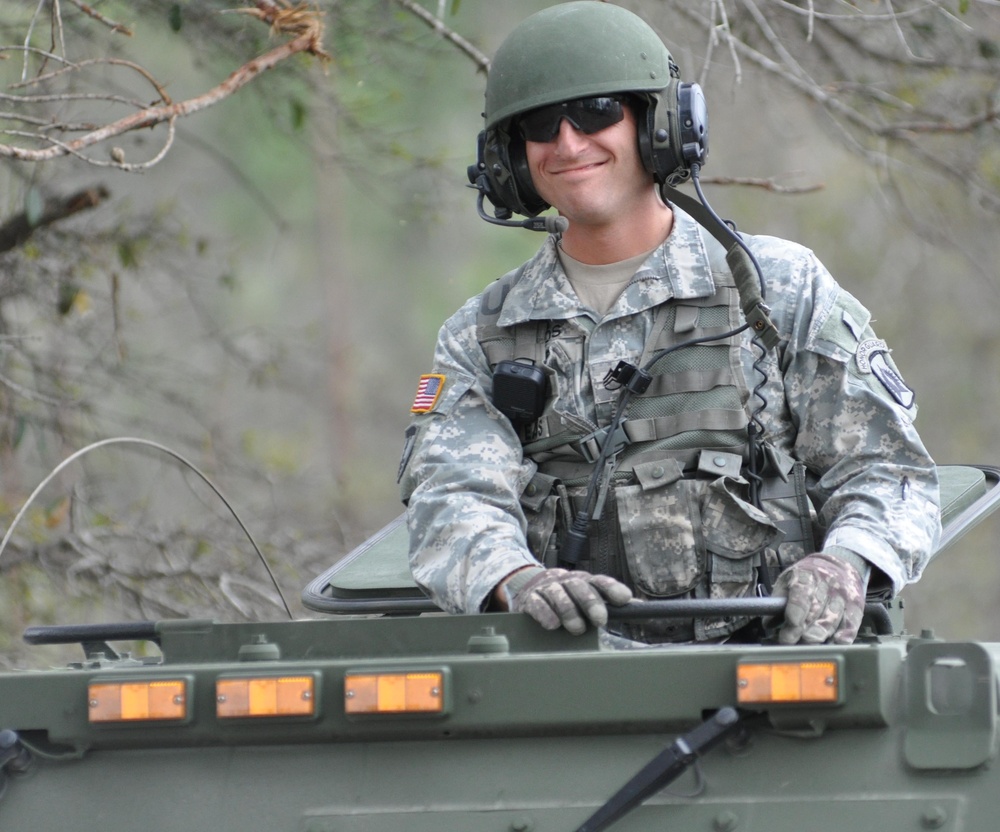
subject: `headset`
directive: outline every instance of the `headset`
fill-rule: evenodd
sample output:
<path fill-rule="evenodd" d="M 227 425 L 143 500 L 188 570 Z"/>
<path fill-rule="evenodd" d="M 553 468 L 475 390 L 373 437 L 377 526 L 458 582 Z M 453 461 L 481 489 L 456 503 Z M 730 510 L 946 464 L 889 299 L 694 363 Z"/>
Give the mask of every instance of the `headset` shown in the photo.
<path fill-rule="evenodd" d="M 646 170 L 652 173 L 657 184 L 675 186 L 689 178 L 692 166 L 702 167 L 708 152 L 708 122 L 706 101 L 700 85 L 672 79 L 662 91 L 626 94 L 636 116 L 640 158 Z M 560 230 L 551 218 L 532 220 L 549 206 L 536 191 L 531 180 L 523 140 L 514 127 L 514 119 L 510 119 L 479 133 L 477 145 L 477 163 L 468 167 L 469 185 L 479 192 L 477 208 L 481 217 L 491 223 L 542 231 Z M 483 208 L 484 197 L 494 206 L 492 218 Z M 529 217 L 528 221 L 509 221 L 514 213 Z"/>

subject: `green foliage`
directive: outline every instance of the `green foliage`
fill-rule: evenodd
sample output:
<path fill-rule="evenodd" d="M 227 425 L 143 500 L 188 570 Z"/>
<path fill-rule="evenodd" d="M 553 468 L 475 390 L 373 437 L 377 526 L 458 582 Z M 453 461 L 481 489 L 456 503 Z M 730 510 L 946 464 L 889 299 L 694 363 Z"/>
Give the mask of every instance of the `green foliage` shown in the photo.
<path fill-rule="evenodd" d="M 34 187 L 29 187 L 25 196 L 25 215 L 29 226 L 37 226 L 42 217 L 44 209 L 43 199 L 38 188 Z"/>
<path fill-rule="evenodd" d="M 68 279 L 60 282 L 58 289 L 58 296 L 57 307 L 59 314 L 64 316 L 70 313 L 74 308 L 78 300 L 81 296 L 81 289 L 79 285 L 73 281 Z"/>
<path fill-rule="evenodd" d="M 308 112 L 308 107 L 300 98 L 294 97 L 289 100 L 289 105 L 291 113 L 291 125 L 294 130 L 302 130 L 306 124 Z"/>
<path fill-rule="evenodd" d="M 994 61 L 1000 58 L 1000 46 L 997 41 L 985 38 L 981 38 L 977 40 L 978 51 L 981 57 L 990 61 Z"/>
<path fill-rule="evenodd" d="M 983 153 L 981 160 L 981 172 L 984 178 L 998 188 L 1000 188 L 1000 147 L 995 143 Z"/>
<path fill-rule="evenodd" d="M 128 239 L 120 242 L 117 246 L 117 253 L 119 262 L 124 268 L 131 269 L 139 269 L 139 251 L 141 247 L 141 242 L 133 239 Z"/>
<path fill-rule="evenodd" d="M 254 429 L 246 429 L 242 435 L 243 449 L 250 459 L 260 463 L 267 472 L 277 475 L 292 476 L 300 470 L 304 460 L 308 455 L 308 450 L 304 443 L 305 437 L 296 437 Z"/>

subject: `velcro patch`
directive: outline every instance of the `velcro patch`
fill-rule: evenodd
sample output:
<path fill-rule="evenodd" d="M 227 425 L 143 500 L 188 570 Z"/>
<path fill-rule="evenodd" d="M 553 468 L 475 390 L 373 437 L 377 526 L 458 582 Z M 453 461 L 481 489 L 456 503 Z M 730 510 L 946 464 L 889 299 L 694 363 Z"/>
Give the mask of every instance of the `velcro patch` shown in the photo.
<path fill-rule="evenodd" d="M 442 374 L 425 374 L 420 377 L 416 394 L 410 412 L 416 414 L 431 412 L 436 405 L 444 388 L 446 377 Z"/>
<path fill-rule="evenodd" d="M 410 425 L 405 432 L 405 441 L 397 475 L 397 484 L 401 482 L 404 473 L 414 449 L 417 430 L 416 425 Z"/>

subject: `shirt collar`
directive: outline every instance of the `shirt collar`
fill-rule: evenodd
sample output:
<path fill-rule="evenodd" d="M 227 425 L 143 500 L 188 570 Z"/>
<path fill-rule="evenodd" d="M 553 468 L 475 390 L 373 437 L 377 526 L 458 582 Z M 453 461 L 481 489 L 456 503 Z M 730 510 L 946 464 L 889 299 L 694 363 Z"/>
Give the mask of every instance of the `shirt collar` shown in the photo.
<path fill-rule="evenodd" d="M 609 314 L 630 314 L 648 309 L 670 300 L 709 297 L 716 291 L 701 229 L 695 220 L 677 207 L 673 207 L 674 223 L 670 235 L 643 263 Z M 583 308 L 571 286 L 559 261 L 556 248 L 559 237 L 551 234 L 536 255 L 526 263 L 521 277 L 511 289 L 505 300 L 497 324 L 504 327 L 530 320 L 566 319 L 582 314 Z"/>

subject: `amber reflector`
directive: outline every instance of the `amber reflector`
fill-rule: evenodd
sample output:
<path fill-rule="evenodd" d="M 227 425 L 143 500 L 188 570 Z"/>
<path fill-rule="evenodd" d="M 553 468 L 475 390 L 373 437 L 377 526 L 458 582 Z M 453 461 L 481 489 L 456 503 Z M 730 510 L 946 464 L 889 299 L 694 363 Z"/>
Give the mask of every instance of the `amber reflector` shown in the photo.
<path fill-rule="evenodd" d="M 159 681 L 132 683 L 91 683 L 88 687 L 89 721 L 95 723 L 125 721 L 182 720 L 187 717 L 187 701 L 185 680 L 163 680 Z"/>
<path fill-rule="evenodd" d="M 439 672 L 411 672 L 409 673 L 348 674 L 345 679 L 345 711 L 350 714 L 395 713 L 439 713 L 443 711 L 444 699 L 443 674 Z"/>
<path fill-rule="evenodd" d="M 839 695 L 838 667 L 836 662 L 814 662 L 741 663 L 737 669 L 737 699 L 739 703 L 829 703 L 838 701 Z"/>
<path fill-rule="evenodd" d="M 311 676 L 290 677 L 253 677 L 216 679 L 216 695 L 217 717 L 224 718 L 290 716 L 312 716 L 315 712 L 315 679 Z"/>

